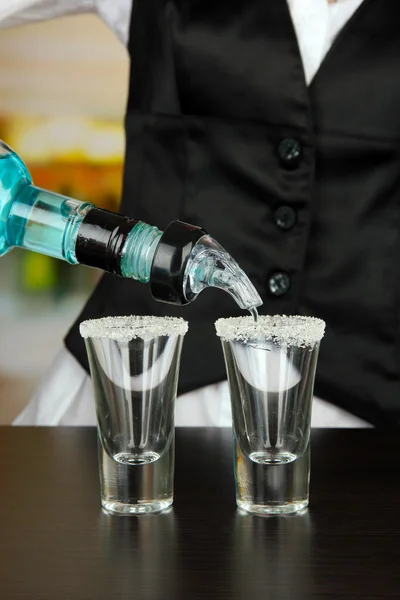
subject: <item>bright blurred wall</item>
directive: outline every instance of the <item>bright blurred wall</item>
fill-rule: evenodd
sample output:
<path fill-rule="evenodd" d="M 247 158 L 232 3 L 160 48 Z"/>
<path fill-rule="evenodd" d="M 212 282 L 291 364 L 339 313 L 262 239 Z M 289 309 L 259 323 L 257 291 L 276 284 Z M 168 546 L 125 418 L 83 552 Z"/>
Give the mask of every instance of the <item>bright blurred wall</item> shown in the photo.
<path fill-rule="evenodd" d="M 123 118 L 126 101 L 129 63 L 126 51 L 111 31 L 95 16 L 78 16 L 6 30 L 0 30 L 0 138 L 7 142 L 27 163 L 36 185 L 113 210 L 118 210 L 121 195 L 124 146 Z M 8 422 L 26 403 L 40 378 L 60 346 L 64 333 L 77 315 L 98 279 L 98 272 L 82 267 L 74 267 L 53 259 L 20 250 L 15 250 L 0 259 L 0 423 Z"/>

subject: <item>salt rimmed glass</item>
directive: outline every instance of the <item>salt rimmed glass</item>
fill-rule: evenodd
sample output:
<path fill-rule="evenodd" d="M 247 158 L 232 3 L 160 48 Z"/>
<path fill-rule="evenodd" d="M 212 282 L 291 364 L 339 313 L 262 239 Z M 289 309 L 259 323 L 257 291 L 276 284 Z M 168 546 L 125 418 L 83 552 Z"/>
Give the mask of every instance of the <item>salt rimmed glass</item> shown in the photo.
<path fill-rule="evenodd" d="M 234 439 L 234 460 L 237 506 L 245 511 L 257 514 L 284 514 L 299 512 L 309 504 L 310 455 L 310 432 L 313 389 L 320 342 L 324 334 L 325 324 L 322 320 L 310 317 L 290 316 L 261 316 L 256 323 L 251 317 L 220 319 L 216 322 L 216 331 L 221 340 L 225 361 L 230 392 Z"/>
<path fill-rule="evenodd" d="M 85 341 L 93 384 L 97 419 L 101 497 L 102 506 L 108 512 L 116 514 L 160 513 L 173 503 L 174 454 L 174 413 L 182 345 L 188 324 L 182 319 L 167 317 L 132 317 L 98 318 L 81 323 L 80 332 Z"/>

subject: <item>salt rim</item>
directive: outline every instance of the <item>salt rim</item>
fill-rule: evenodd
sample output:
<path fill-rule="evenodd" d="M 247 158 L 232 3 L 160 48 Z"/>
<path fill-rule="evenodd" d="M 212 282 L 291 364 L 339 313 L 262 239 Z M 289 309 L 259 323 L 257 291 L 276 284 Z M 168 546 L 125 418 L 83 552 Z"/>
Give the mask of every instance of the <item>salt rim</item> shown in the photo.
<path fill-rule="evenodd" d="M 87 320 L 80 323 L 80 333 L 83 338 L 96 338 L 129 341 L 133 339 L 139 338 L 147 341 L 160 336 L 174 336 L 185 335 L 188 329 L 188 323 L 184 319 L 176 317 L 136 316 L 107 317 L 96 319 Z"/>
<path fill-rule="evenodd" d="M 277 343 L 301 347 L 307 347 L 314 346 L 321 340 L 324 335 L 326 325 L 324 321 L 315 317 L 276 315 L 270 315 L 266 316 L 259 316 L 256 323 L 252 316 L 224 318 L 218 319 L 215 323 L 217 335 L 224 341 L 231 341 L 235 340 L 244 342 L 256 339 L 271 340 Z"/>

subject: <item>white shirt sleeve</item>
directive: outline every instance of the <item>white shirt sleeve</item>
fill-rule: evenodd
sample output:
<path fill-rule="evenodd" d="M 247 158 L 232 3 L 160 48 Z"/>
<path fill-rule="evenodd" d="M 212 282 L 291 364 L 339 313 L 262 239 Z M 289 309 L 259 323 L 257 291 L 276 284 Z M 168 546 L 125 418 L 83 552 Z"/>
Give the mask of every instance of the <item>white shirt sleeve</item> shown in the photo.
<path fill-rule="evenodd" d="M 100 17 L 105 23 L 116 35 L 126 47 L 129 39 L 129 34 L 131 15 L 133 0 L 95 0 L 96 10 Z"/>
<path fill-rule="evenodd" d="M 95 4 L 95 0 L 0 0 L 0 27 L 12 27 L 55 18 L 68 15 L 95 12 L 96 8 Z"/>
<path fill-rule="evenodd" d="M 13 425 L 39 425 L 43 426 L 64 425 L 95 425 L 96 421 L 91 381 L 86 372 L 64 346 L 59 352 L 29 403 L 18 417 L 14 420 Z"/>
<path fill-rule="evenodd" d="M 89 13 L 96 13 L 116 35 L 124 45 L 128 43 L 130 19 L 133 0 L 0 0 L 0 28 L 12 27 L 69 15 Z"/>

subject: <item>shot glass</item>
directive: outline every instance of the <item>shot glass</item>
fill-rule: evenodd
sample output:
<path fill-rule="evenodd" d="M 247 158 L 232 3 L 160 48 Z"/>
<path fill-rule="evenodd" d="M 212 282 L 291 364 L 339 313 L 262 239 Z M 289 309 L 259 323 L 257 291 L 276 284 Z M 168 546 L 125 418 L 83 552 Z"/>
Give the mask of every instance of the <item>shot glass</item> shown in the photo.
<path fill-rule="evenodd" d="M 310 455 L 310 433 L 313 391 L 320 341 L 324 334 L 325 324 L 322 320 L 310 317 L 292 316 L 261 316 L 256 323 L 252 317 L 220 319 L 216 322 L 216 331 L 221 340 L 225 361 L 231 400 L 234 441 L 234 465 L 237 507 L 253 514 L 284 514 L 295 513 L 305 508 L 309 501 Z"/>
<path fill-rule="evenodd" d="M 85 340 L 94 391 L 97 423 L 101 503 L 105 511 L 115 514 L 159 513 L 169 507 L 173 501 L 174 459 L 174 440 L 175 436 L 174 413 L 182 345 L 188 327 L 186 321 L 178 318 L 133 316 L 129 317 L 111 317 L 85 321 L 80 324 L 80 333 Z"/>

